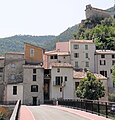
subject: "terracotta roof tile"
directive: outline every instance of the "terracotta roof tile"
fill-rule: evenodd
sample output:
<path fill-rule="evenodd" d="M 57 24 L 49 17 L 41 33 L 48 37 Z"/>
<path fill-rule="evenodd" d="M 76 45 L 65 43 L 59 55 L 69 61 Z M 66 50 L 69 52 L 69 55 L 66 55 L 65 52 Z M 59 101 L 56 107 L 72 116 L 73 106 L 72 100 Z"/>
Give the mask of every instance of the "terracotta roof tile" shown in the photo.
<path fill-rule="evenodd" d="M 96 54 L 115 54 L 115 51 L 111 50 L 96 50 Z"/>
<path fill-rule="evenodd" d="M 63 67 L 68 68 L 72 68 L 72 65 L 68 63 L 53 63 L 52 62 L 51 67 Z"/>
<path fill-rule="evenodd" d="M 76 79 L 82 79 L 86 77 L 87 75 L 87 73 L 85 72 L 79 72 L 73 71 L 73 78 Z M 97 78 L 95 79 L 106 80 L 108 79 L 104 76 L 103 75 L 94 73 L 94 76 Z"/>
<path fill-rule="evenodd" d="M 70 42 L 77 43 L 92 43 L 90 44 L 94 43 L 93 40 L 70 40 Z"/>

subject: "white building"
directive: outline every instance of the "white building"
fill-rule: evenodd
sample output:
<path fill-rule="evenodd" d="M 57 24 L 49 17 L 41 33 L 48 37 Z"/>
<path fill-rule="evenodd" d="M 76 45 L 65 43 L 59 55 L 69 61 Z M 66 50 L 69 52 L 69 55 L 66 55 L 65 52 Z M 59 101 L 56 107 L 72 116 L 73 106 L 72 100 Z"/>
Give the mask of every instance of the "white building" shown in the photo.
<path fill-rule="evenodd" d="M 95 57 L 95 72 L 101 74 L 106 77 L 108 78 L 108 85 L 109 89 L 111 89 L 115 86 L 113 86 L 112 75 L 112 67 L 115 63 L 115 51 L 109 50 L 96 50 Z"/>
<path fill-rule="evenodd" d="M 74 98 L 73 87 L 73 69 L 72 65 L 71 65 L 67 63 L 53 63 L 51 66 L 51 76 L 50 91 L 50 99 L 54 99 L 53 98 L 57 99 L 61 98 L 66 99 Z"/>
<path fill-rule="evenodd" d="M 21 100 L 22 105 L 23 103 L 23 84 L 22 83 L 19 83 L 15 84 L 7 84 L 6 89 L 7 87 L 6 91 L 7 89 L 6 94 L 6 101 L 14 101 Z"/>
<path fill-rule="evenodd" d="M 69 49 L 71 58 L 71 62 L 72 66 L 76 69 L 84 69 L 88 70 L 92 72 L 94 72 L 94 56 L 95 52 L 96 48 L 95 50 L 95 45 L 93 41 L 91 40 L 70 40 L 69 43 Z"/>

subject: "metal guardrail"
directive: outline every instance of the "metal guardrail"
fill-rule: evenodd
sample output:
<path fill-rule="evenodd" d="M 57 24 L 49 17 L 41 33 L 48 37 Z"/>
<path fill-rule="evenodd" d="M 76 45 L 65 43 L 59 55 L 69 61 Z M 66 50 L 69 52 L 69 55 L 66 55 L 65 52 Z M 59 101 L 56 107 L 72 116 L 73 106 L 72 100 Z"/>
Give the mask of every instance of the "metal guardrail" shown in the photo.
<path fill-rule="evenodd" d="M 108 118 L 115 118 L 115 102 L 110 102 L 96 101 L 90 100 L 78 99 L 72 100 L 74 99 L 61 99 L 57 100 L 50 100 L 44 101 L 44 104 L 56 105 L 56 101 L 58 101 L 58 105 L 60 105 L 76 109 L 81 110 L 95 114 L 102 115 L 100 116 L 105 116 L 106 118 L 110 117 Z"/>
<path fill-rule="evenodd" d="M 12 114 L 10 120 L 18 120 L 19 111 L 21 104 L 21 100 L 18 100 L 16 104 Z"/>
<path fill-rule="evenodd" d="M 16 105 L 17 101 L 0 101 L 0 105 Z"/>

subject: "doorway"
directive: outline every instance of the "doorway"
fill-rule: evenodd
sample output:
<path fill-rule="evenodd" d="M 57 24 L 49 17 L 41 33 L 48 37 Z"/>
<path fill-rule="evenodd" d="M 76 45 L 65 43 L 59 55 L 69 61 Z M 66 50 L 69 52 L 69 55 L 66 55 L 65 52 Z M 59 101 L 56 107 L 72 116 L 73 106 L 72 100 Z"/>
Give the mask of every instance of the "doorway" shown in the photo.
<path fill-rule="evenodd" d="M 33 97 L 33 105 L 37 105 L 37 97 Z"/>

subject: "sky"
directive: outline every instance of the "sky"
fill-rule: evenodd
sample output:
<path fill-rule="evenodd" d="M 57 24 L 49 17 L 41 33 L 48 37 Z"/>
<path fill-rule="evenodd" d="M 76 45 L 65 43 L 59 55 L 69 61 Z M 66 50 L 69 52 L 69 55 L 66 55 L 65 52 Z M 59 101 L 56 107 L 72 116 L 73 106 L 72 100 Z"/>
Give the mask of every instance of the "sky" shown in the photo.
<path fill-rule="evenodd" d="M 80 23 L 82 19 L 85 19 L 85 11 L 86 5 L 91 4 L 93 8 L 94 7 L 102 9 L 106 9 L 114 6 L 114 0 L 0 0 L 0 38 L 9 37 L 9 36 L 18 35 L 33 35 L 37 36 L 50 35 L 58 35 L 64 31 L 68 28 L 73 26 L 76 24 Z"/>

